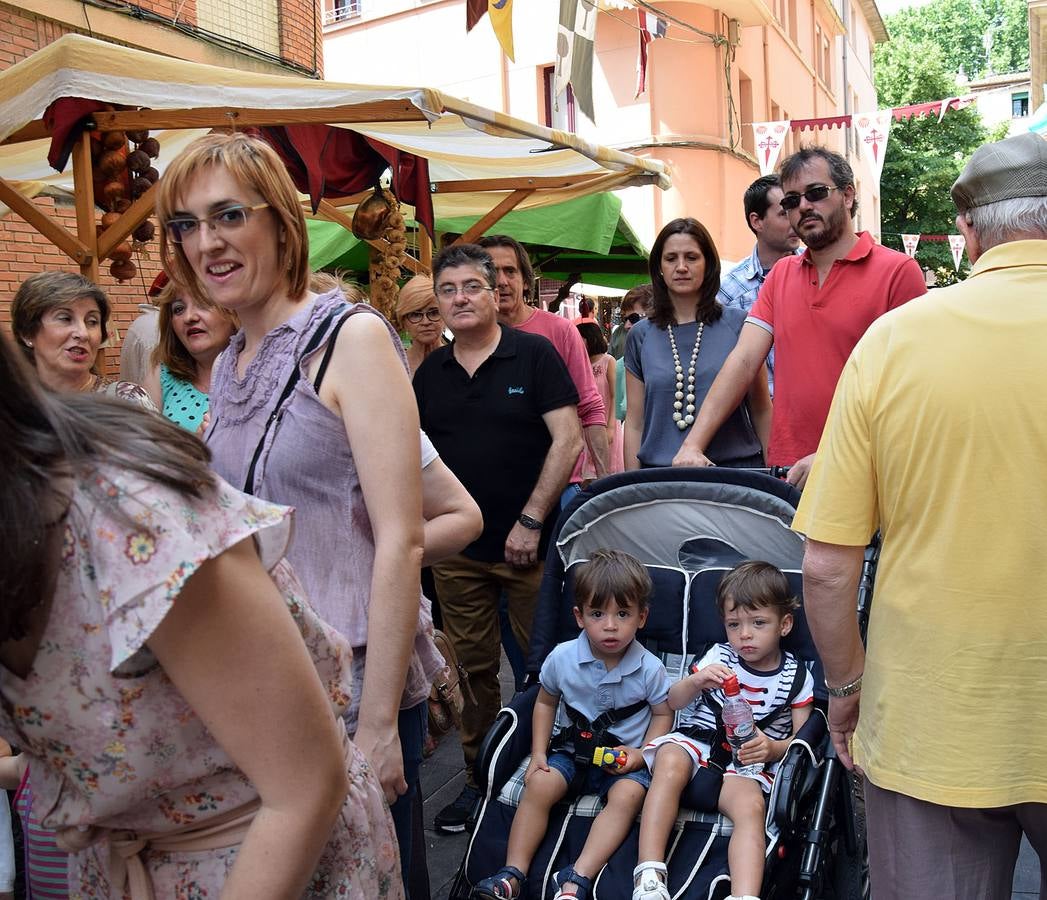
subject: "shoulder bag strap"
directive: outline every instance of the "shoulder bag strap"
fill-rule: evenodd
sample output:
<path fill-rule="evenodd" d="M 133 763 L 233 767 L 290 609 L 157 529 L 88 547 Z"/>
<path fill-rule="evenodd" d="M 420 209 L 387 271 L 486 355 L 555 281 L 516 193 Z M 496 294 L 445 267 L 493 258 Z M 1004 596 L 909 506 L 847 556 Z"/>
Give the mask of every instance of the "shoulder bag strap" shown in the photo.
<path fill-rule="evenodd" d="M 245 480 L 243 491 L 253 495 L 256 469 L 269 431 L 279 420 L 282 414 L 284 405 L 299 380 L 302 360 L 315 350 L 327 336 L 327 331 L 332 321 L 338 316 L 344 313 L 346 307 L 342 306 L 329 314 L 307 343 L 301 355 L 296 359 L 289 377 L 272 412 L 267 420 L 261 436 L 254 452 Z"/>

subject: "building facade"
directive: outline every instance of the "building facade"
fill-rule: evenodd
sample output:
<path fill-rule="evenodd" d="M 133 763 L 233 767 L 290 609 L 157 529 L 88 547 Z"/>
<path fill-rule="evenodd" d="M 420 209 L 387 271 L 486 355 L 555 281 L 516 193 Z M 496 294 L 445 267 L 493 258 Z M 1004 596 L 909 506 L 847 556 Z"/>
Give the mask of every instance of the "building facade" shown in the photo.
<path fill-rule="evenodd" d="M 667 162 L 673 169 L 674 188 L 664 193 L 646 188 L 623 190 L 624 213 L 648 247 L 661 226 L 677 216 L 693 215 L 709 227 L 725 260 L 739 260 L 751 251 L 752 239 L 742 212 L 742 192 L 758 176 L 752 122 L 834 116 L 877 109 L 872 77 L 873 47 L 888 37 L 874 0 L 659 0 L 653 4 L 670 23 L 665 37 L 649 43 L 646 90 L 637 96 L 638 15 L 628 0 L 604 0 L 600 3 L 593 70 L 594 120 L 588 120 L 570 96 L 552 97 L 559 0 L 516 0 L 514 15 L 515 60 L 502 53 L 487 16 L 467 35 L 464 0 L 325 0 L 324 65 L 327 78 L 339 81 L 430 86 L 530 121 L 575 131 L 585 139 Z M 821 143 L 848 155 L 856 171 L 860 198 L 859 226 L 879 234 L 879 206 L 870 173 L 849 128 L 789 133 L 783 154 L 807 143 Z"/>

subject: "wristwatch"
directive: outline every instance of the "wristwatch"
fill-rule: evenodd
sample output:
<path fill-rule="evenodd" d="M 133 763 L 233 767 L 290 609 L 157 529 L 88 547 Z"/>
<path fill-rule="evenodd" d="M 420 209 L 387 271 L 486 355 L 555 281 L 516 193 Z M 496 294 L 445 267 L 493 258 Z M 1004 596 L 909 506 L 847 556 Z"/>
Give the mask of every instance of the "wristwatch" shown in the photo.
<path fill-rule="evenodd" d="M 841 698 L 850 696 L 861 690 L 862 686 L 862 674 L 859 674 L 857 678 L 846 684 L 837 687 L 833 687 L 826 684 L 827 691 L 830 697 Z"/>
<path fill-rule="evenodd" d="M 542 529 L 544 524 L 542 521 L 538 520 L 531 516 L 523 513 L 519 515 L 518 520 L 519 524 L 528 529 L 538 531 Z"/>

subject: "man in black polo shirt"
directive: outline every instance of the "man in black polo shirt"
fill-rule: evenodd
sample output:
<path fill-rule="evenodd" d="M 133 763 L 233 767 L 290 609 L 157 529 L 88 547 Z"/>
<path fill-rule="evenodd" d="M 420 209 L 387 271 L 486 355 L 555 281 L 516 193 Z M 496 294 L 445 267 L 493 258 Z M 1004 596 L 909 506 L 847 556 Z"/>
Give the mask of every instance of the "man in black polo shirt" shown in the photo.
<path fill-rule="evenodd" d="M 575 387 L 560 356 L 547 339 L 498 325 L 492 258 L 479 246 L 467 244 L 445 248 L 434 261 L 433 277 L 439 308 L 455 340 L 430 354 L 416 372 L 413 381 L 422 424 L 444 461 L 475 499 L 484 516 L 484 533 L 461 553 L 433 566 L 445 630 L 469 676 L 476 703 L 466 702 L 461 733 L 468 781 L 461 795 L 435 817 L 436 829 L 447 832 L 462 831 L 478 795 L 471 766 L 501 704 L 498 677 L 500 657 L 499 596 L 506 593 L 513 632 L 522 647 L 527 648 L 542 572 L 545 547 L 561 495 L 582 446 Z"/>

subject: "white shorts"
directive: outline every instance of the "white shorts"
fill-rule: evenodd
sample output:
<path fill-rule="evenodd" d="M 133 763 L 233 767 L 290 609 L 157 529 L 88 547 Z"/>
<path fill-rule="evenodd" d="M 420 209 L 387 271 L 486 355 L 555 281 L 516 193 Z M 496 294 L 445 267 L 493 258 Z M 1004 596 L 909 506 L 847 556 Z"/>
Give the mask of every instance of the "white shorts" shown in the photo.
<path fill-rule="evenodd" d="M 655 761 L 658 748 L 665 744 L 674 744 L 686 752 L 692 761 L 692 778 L 697 774 L 700 768 L 708 765 L 710 747 L 708 743 L 674 731 L 650 741 L 643 749 L 644 760 L 653 775 L 655 768 Z M 756 776 L 737 773 L 733 761 L 725 767 L 724 775 L 748 778 L 758 782 L 765 794 L 769 794 L 779 762 L 766 765 Z"/>

